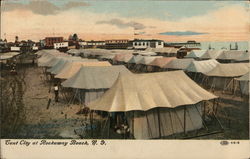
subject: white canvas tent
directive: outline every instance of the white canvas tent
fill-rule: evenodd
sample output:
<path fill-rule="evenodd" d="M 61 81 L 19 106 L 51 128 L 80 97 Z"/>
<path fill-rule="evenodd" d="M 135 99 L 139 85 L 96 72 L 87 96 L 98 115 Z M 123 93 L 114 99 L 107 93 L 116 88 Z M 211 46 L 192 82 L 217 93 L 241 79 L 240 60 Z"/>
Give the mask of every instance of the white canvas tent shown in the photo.
<path fill-rule="evenodd" d="M 79 69 L 83 66 L 111 66 L 111 64 L 110 63 L 106 61 L 100 62 L 91 61 L 87 62 L 89 61 L 84 61 L 80 62 L 76 61 L 78 62 L 73 62 L 69 63 L 65 66 L 64 67 L 55 77 L 56 78 L 63 79 L 67 79 L 74 75 L 74 74 L 78 72 Z"/>
<path fill-rule="evenodd" d="M 215 68 L 215 67 L 220 63 L 213 59 L 210 60 L 198 61 L 192 61 L 190 64 L 185 70 L 189 72 L 193 72 L 204 73 L 208 72 Z"/>
<path fill-rule="evenodd" d="M 230 91 L 234 89 L 234 85 L 233 80 L 234 78 L 239 77 L 249 72 L 249 63 L 229 63 L 227 64 L 218 64 L 215 68 L 208 72 L 204 73 L 205 76 L 203 82 L 212 89 L 221 89 L 225 91 L 228 90 Z"/>
<path fill-rule="evenodd" d="M 134 68 L 136 72 L 142 72 L 147 71 L 147 65 L 148 65 L 153 61 L 156 59 L 164 58 L 161 56 L 144 56 L 142 59 L 137 62 Z"/>
<path fill-rule="evenodd" d="M 217 59 L 217 57 L 224 51 L 222 50 L 207 50 L 203 55 L 198 58 L 203 59 Z"/>
<path fill-rule="evenodd" d="M 177 53 L 179 50 L 178 48 L 170 47 L 165 47 L 161 48 L 148 48 L 144 51 L 149 51 L 157 53 L 159 55 L 167 57 L 176 57 Z"/>
<path fill-rule="evenodd" d="M 175 59 L 171 61 L 164 66 L 163 67 L 164 69 L 171 70 L 185 70 L 191 63 L 192 61 L 193 63 L 194 59 L 190 59 L 186 58 L 188 59 Z"/>
<path fill-rule="evenodd" d="M 216 59 L 222 62 L 234 62 L 238 60 L 236 59 L 239 59 L 243 57 L 246 53 L 245 51 L 235 50 L 224 50 Z"/>
<path fill-rule="evenodd" d="M 127 119 L 132 133 L 136 139 L 158 138 L 162 136 L 169 136 L 178 133 L 196 130 L 202 127 L 202 108 L 200 102 L 203 101 L 217 98 L 217 97 L 203 89 L 185 75 L 184 71 L 173 71 L 169 72 L 154 73 L 140 74 L 121 74 L 111 88 L 100 98 L 92 102 L 88 105 L 90 109 L 111 112 L 126 112 Z M 163 81 L 169 81 L 167 82 L 161 82 Z"/>
<path fill-rule="evenodd" d="M 117 66 L 112 66 L 104 67 L 106 66 L 87 67 L 85 66 L 80 68 L 80 69 L 75 75 L 63 82 L 62 81 L 62 86 L 68 88 L 74 88 L 75 90 L 75 95 L 81 102 L 82 103 L 86 104 L 98 98 L 108 89 L 112 86 L 120 73 L 131 73 L 125 66 L 121 65 L 115 65 Z"/>
<path fill-rule="evenodd" d="M 238 87 L 241 94 L 242 95 L 249 95 L 249 78 L 250 74 L 249 72 L 244 75 L 238 78 L 235 78 L 235 79 L 238 83 Z M 235 88 L 236 90 L 237 88 L 237 84 Z"/>
<path fill-rule="evenodd" d="M 187 58 L 195 58 L 193 59 L 198 58 L 199 58 L 206 53 L 207 50 L 192 50 L 189 54 L 184 57 Z"/>

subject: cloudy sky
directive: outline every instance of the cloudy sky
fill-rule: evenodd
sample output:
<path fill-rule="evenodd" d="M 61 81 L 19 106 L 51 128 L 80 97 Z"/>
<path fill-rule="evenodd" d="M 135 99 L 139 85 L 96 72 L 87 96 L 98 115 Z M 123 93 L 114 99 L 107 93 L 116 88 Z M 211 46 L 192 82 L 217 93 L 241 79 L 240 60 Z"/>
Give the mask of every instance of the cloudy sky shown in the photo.
<path fill-rule="evenodd" d="M 4 39 L 6 37 L 8 41 L 13 41 L 15 36 L 18 35 L 20 39 L 31 39 L 36 41 L 47 36 L 62 36 L 67 38 L 70 34 L 77 33 L 80 38 L 84 40 L 93 40 L 116 39 L 122 38 L 127 39 L 141 38 L 148 39 L 161 39 L 167 41 L 185 41 L 189 40 L 206 41 L 245 41 L 249 39 L 250 24 L 249 21 L 249 2 L 245 1 L 177 1 L 131 0 L 96 0 L 92 1 L 76 0 L 3 0 L 1 10 L 1 38 Z"/>

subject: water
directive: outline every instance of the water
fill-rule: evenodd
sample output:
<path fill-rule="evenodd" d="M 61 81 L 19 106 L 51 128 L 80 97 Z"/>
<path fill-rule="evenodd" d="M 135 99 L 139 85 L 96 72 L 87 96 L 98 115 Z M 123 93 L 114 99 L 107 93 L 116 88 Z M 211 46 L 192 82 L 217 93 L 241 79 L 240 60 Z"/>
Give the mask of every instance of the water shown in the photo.
<path fill-rule="evenodd" d="M 200 42 L 201 44 L 201 49 L 205 49 L 205 50 L 209 48 L 209 43 L 211 46 L 211 48 L 213 48 L 217 50 L 222 49 L 220 48 L 225 48 L 229 50 L 230 48 L 230 43 L 232 46 L 232 48 L 235 48 L 235 42 Z M 247 41 L 239 41 L 241 42 L 237 42 L 238 46 L 238 50 L 249 50 L 249 42 Z"/>

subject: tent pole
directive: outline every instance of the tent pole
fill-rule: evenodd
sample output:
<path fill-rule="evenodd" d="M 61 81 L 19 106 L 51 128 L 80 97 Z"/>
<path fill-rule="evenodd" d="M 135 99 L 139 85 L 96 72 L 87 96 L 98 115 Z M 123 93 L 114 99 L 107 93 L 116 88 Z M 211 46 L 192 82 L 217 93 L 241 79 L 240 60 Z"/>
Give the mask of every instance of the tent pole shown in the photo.
<path fill-rule="evenodd" d="M 240 94 L 242 98 L 243 96 L 242 89 L 241 88 L 241 84 L 239 80 L 239 84 Z"/>
<path fill-rule="evenodd" d="M 157 108 L 158 119 L 159 131 L 159 138 L 161 138 L 161 129 L 160 124 L 161 126 L 160 121 L 160 114 L 159 109 L 161 108 Z"/>
<path fill-rule="evenodd" d="M 93 122 L 93 118 L 92 114 L 93 116 L 93 112 L 91 109 L 90 116 L 91 130 L 91 136 L 93 139 L 93 124 L 92 126 Z"/>
<path fill-rule="evenodd" d="M 181 126 L 183 129 L 184 131 L 184 128 L 182 124 L 182 122 L 175 109 L 174 110 L 174 111 L 179 121 Z"/>
<path fill-rule="evenodd" d="M 151 137 L 152 138 L 153 138 L 151 129 L 148 118 L 147 113 L 147 111 L 145 111 L 145 114 L 147 122 L 148 128 L 148 132 Z"/>
<path fill-rule="evenodd" d="M 186 106 L 184 106 L 184 133 L 186 136 Z"/>
<path fill-rule="evenodd" d="M 133 110 L 133 114 L 132 125 L 132 132 L 134 136 L 134 119 L 135 117 L 134 112 Z"/>
<path fill-rule="evenodd" d="M 110 115 L 108 113 L 108 140 L 110 137 L 110 123 L 111 125 L 110 120 Z"/>
<path fill-rule="evenodd" d="M 215 99 L 213 99 L 213 104 L 212 109 L 213 107 L 213 113 L 215 110 Z"/>
<path fill-rule="evenodd" d="M 203 120 L 205 121 L 206 108 L 206 102 L 204 100 L 203 109 Z"/>
<path fill-rule="evenodd" d="M 202 120 L 202 122 L 207 131 L 208 131 L 208 129 L 202 116 L 196 105 L 195 106 L 195 107 L 199 114 Z"/>
<path fill-rule="evenodd" d="M 174 137 L 176 138 L 174 134 L 175 134 L 173 126 L 172 118 L 170 110 L 169 112 L 170 119 L 171 123 L 171 127 L 172 131 Z"/>

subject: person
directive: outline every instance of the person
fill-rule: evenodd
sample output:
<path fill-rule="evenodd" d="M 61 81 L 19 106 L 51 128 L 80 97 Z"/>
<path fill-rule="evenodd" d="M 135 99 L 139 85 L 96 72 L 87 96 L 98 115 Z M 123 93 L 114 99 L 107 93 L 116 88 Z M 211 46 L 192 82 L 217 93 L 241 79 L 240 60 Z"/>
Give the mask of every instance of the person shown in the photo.
<path fill-rule="evenodd" d="M 54 87 L 55 98 L 55 102 L 58 102 L 58 99 L 59 89 L 57 84 L 55 84 Z"/>

